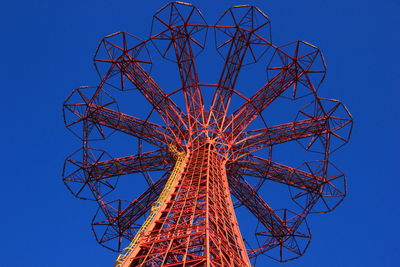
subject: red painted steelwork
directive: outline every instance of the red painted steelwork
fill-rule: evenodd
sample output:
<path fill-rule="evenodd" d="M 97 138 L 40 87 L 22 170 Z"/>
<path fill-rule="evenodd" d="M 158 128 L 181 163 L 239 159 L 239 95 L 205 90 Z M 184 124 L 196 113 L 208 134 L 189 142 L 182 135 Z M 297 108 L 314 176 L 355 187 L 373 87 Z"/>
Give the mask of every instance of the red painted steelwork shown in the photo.
<path fill-rule="evenodd" d="M 228 183 L 225 168 L 225 160 L 211 143 L 204 143 L 192 148 L 188 155 L 177 184 L 171 192 L 163 207 L 161 207 L 158 216 L 138 244 L 137 249 L 129 255 L 124 266 L 234 266 L 238 267 L 251 266 L 240 234 L 233 207 L 228 191 Z"/>
<path fill-rule="evenodd" d="M 125 248 L 123 241 L 132 241 L 123 257 L 118 258 L 117 266 L 248 266 L 261 254 L 283 262 L 303 256 L 311 238 L 306 218 L 311 213 L 323 213 L 331 211 L 342 201 L 346 193 L 346 178 L 330 161 L 330 154 L 348 142 L 352 127 L 351 114 L 339 100 L 319 98 L 317 90 L 325 75 L 326 69 L 324 58 L 318 48 L 304 41 L 297 41 L 279 47 L 272 43 L 269 18 L 258 8 L 247 5 L 232 7 L 225 11 L 215 25 L 208 25 L 199 10 L 189 3 L 173 2 L 161 8 L 154 16 L 150 38 L 143 40 L 124 32 L 109 35 L 101 41 L 94 58 L 96 68 L 101 77 L 101 82 L 97 87 L 77 87 L 64 102 L 64 118 L 66 126 L 82 140 L 82 147 L 66 159 L 63 174 L 64 183 L 77 198 L 95 200 L 99 207 L 92 224 L 96 239 L 101 245 L 119 252 Z M 201 83 L 195 58 L 204 49 L 209 30 L 214 30 L 216 49 L 223 58 L 223 66 L 216 83 Z M 180 85 L 167 93 L 150 74 L 152 62 L 147 48 L 150 41 L 163 58 L 174 61 L 179 69 Z M 120 112 L 116 101 L 106 90 L 107 86 L 123 91 L 134 89 L 136 96 L 143 97 L 152 107 L 150 115 L 142 119 Z M 268 79 L 251 96 L 236 89 L 240 73 L 245 65 L 256 62 L 267 54 Z M 138 139 L 138 154 L 113 158 L 105 150 L 90 148 L 94 141 L 105 140 L 115 131 Z M 288 94 L 292 104 L 300 99 L 311 99 L 309 103 L 299 110 L 295 121 L 286 120 L 279 124 L 266 125 L 264 111 Z M 110 194 L 116 187 L 118 177 L 142 172 L 148 186 L 133 200 L 110 199 Z M 297 142 L 308 152 L 316 152 L 312 160 L 302 163 L 298 168 L 272 160 L 272 148 L 281 147 L 291 142 Z M 287 186 L 297 210 L 274 209 L 262 190 L 265 181 Z M 248 238 L 257 240 L 251 246 L 242 238 L 236 218 L 234 207 L 245 207 L 256 223 L 255 235 Z M 259 129 L 250 127 L 258 117 L 265 124 Z M 151 122 L 153 110 L 160 118 L 160 123 Z M 183 109 L 173 101 L 182 95 Z M 160 178 L 153 180 L 149 173 L 161 174 Z M 245 84 L 247 91 L 252 86 L 250 82 Z M 231 196 L 237 201 L 233 206 Z"/>

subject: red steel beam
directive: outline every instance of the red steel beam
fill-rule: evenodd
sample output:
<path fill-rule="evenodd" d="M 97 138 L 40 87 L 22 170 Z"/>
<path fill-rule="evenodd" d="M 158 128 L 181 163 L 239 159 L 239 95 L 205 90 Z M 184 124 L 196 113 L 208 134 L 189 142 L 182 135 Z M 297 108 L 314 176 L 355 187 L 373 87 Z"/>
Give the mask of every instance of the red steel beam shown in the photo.
<path fill-rule="evenodd" d="M 185 98 L 186 105 L 189 123 L 189 130 L 192 134 L 195 127 L 199 125 L 198 121 L 203 121 L 204 113 L 202 93 L 199 86 L 199 82 L 193 55 L 191 44 L 192 40 L 189 33 L 186 25 L 183 25 L 171 28 L 171 36 L 175 52 Z"/>
<path fill-rule="evenodd" d="M 165 148 L 167 144 L 172 142 L 173 138 L 168 133 L 167 128 L 161 126 L 135 117 L 100 106 L 92 104 L 88 105 L 87 119 L 90 121 L 125 133 L 142 139 L 147 142 L 161 148 Z"/>
<path fill-rule="evenodd" d="M 186 266 L 194 264 L 201 266 L 233 266 L 237 267 L 250 266 L 246 251 L 243 243 L 234 213 L 233 206 L 229 194 L 228 184 L 223 159 L 212 144 L 204 143 L 192 149 L 187 156 L 185 163 L 181 168 L 181 175 L 166 201 L 161 207 L 154 220 L 136 247 L 127 258 L 125 266 Z"/>
<path fill-rule="evenodd" d="M 174 103 L 167 93 L 158 86 L 158 85 L 144 69 L 129 53 L 125 53 L 126 60 L 123 59 L 116 64 L 119 68 L 126 76 L 139 90 L 142 94 L 156 110 L 164 121 L 170 128 L 178 143 L 183 139 L 184 134 L 182 129 L 187 127 L 186 117 L 179 107 Z"/>
<path fill-rule="evenodd" d="M 228 175 L 229 175 L 228 179 L 231 191 L 231 192 L 252 214 L 270 231 L 273 236 L 278 238 L 282 238 L 288 234 L 288 230 L 284 224 L 284 222 L 275 212 L 258 194 L 254 188 L 250 185 L 241 177 L 239 173 L 233 172 L 229 172 Z"/>
<path fill-rule="evenodd" d="M 234 36 L 227 42 L 230 42 L 230 46 L 225 59 L 225 63 L 215 92 L 213 98 L 210 110 L 209 121 L 214 121 L 220 129 L 224 123 L 230 102 L 238 76 L 242 66 L 243 60 L 250 45 L 250 40 L 252 36 L 252 32 L 249 32 L 237 26 Z"/>
<path fill-rule="evenodd" d="M 173 164 L 173 160 L 166 155 L 162 150 L 142 153 L 125 157 L 117 158 L 111 160 L 103 161 L 98 162 L 84 166 L 84 168 L 89 174 L 92 180 L 102 180 L 111 177 L 136 173 L 140 172 L 159 171 L 166 171 L 170 170 L 170 166 Z"/>
<path fill-rule="evenodd" d="M 306 172 L 295 168 L 290 167 L 268 160 L 258 157 L 249 155 L 246 159 L 238 161 L 232 164 L 239 168 L 237 168 L 237 172 L 242 175 L 246 175 L 265 179 L 284 184 L 291 186 L 296 188 L 305 189 L 311 192 L 317 192 L 320 188 L 325 180 L 325 178 L 317 176 L 311 173 Z"/>
<path fill-rule="evenodd" d="M 278 97 L 297 80 L 306 72 L 300 69 L 295 62 L 291 62 L 286 66 L 270 81 L 265 85 L 254 95 L 250 99 L 250 100 L 241 106 L 233 113 L 232 118 L 227 124 L 225 130 L 231 134 L 234 141 L 243 130 L 247 128 L 254 119 L 269 105 Z"/>
<path fill-rule="evenodd" d="M 130 231 L 136 226 L 137 228 L 137 221 L 142 217 L 147 214 L 163 189 L 167 180 L 168 176 L 163 176 L 151 185 L 138 197 L 134 200 L 124 209 L 120 210 L 116 207 L 114 207 L 110 204 L 104 203 L 100 205 L 100 211 L 106 216 L 101 220 L 96 220 L 93 222 L 94 230 L 99 226 L 103 227 L 108 226 L 107 230 L 98 238 L 98 242 L 103 245 L 113 239 L 118 238 L 119 244 L 121 244 L 123 237 L 128 238 L 133 238 L 130 235 Z"/>
<path fill-rule="evenodd" d="M 271 146 L 304 138 L 313 137 L 328 132 L 327 120 L 329 120 L 325 117 L 318 117 L 316 118 L 308 119 L 295 122 L 292 122 L 275 126 L 268 127 L 261 129 L 244 132 L 243 137 L 237 141 L 233 147 L 234 151 L 242 151 L 242 153 L 250 153 Z"/>

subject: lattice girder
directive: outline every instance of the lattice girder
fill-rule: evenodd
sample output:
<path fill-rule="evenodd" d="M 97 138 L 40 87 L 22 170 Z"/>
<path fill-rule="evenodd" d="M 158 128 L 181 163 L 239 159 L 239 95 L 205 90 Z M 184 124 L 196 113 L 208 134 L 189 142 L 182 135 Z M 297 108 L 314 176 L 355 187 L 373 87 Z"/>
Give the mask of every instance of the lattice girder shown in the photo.
<path fill-rule="evenodd" d="M 194 129 L 198 128 L 200 123 L 204 120 L 203 107 L 204 104 L 201 91 L 199 87 L 199 80 L 194 59 L 195 55 L 204 48 L 205 36 L 207 33 L 208 27 L 200 11 L 191 4 L 179 5 L 173 3 L 162 8 L 154 15 L 152 27 L 152 40 L 163 57 L 170 59 L 176 60 L 181 80 L 186 106 L 190 136 L 194 133 Z M 169 56 L 170 50 L 174 50 L 174 57 Z M 166 43 L 164 47 L 160 48 L 159 45 L 162 42 Z"/>
<path fill-rule="evenodd" d="M 199 10 L 190 3 L 172 2 L 163 7 L 154 15 L 150 37 L 144 40 L 125 32 L 111 34 L 102 40 L 95 54 L 95 66 L 101 78 L 99 86 L 76 88 L 64 103 L 64 118 L 66 126 L 82 140 L 82 148 L 67 158 L 62 176 L 69 190 L 78 198 L 96 200 L 99 208 L 92 224 L 97 241 L 104 246 L 119 252 L 124 247 L 123 240 L 132 240 L 117 260 L 116 266 L 250 266 L 250 260 L 260 255 L 266 255 L 279 261 L 287 261 L 303 255 L 311 237 L 306 218 L 309 214 L 330 212 L 342 202 L 346 192 L 346 178 L 330 161 L 330 154 L 348 142 L 352 128 L 351 114 L 339 100 L 319 98 L 317 91 L 325 76 L 326 70 L 325 60 L 318 48 L 304 41 L 296 41 L 280 47 L 271 42 L 270 19 L 258 8 L 247 5 L 235 6 L 225 11 L 215 25 L 208 25 Z M 216 81 L 201 83 L 202 66 L 196 65 L 196 56 L 206 48 L 205 43 L 209 30 L 214 30 L 216 49 L 223 59 L 223 65 Z M 175 62 L 178 68 L 181 85 L 176 88 L 167 84 L 168 91 L 163 90 L 158 73 L 150 75 L 153 66 L 148 43 L 153 44 L 162 58 Z M 131 202 L 111 199 L 118 176 L 142 173 L 149 187 Z M 258 91 L 249 96 L 237 87 L 252 87 L 251 80 L 243 86 L 238 76 L 245 65 L 256 62 L 265 55 L 268 49 L 272 53 L 266 61 L 267 79 Z M 153 108 L 145 120 L 120 112 L 116 101 L 109 92 L 110 87 L 123 91 L 117 94 L 132 94 L 150 103 Z M 273 109 L 279 98 L 289 98 L 291 106 L 302 102 L 304 98 L 312 100 L 298 111 L 297 119 L 278 125 L 269 126 L 264 111 Z M 258 223 L 255 231 L 256 247 L 246 250 L 235 215 L 231 194 L 238 200 L 238 205 L 246 207 Z M 290 193 L 288 200 L 295 208 L 274 209 L 263 199 L 267 182 L 287 185 Z M 287 149 L 292 152 L 289 142 L 297 142 L 304 147 L 304 163 L 295 168 L 274 162 L 272 150 Z M 105 150 L 92 148 L 98 144 L 104 149 L 123 134 L 130 135 L 138 148 L 137 154 L 113 159 Z M 109 138 L 115 131 L 112 142 L 95 143 Z M 155 183 L 151 174 L 162 175 Z M 293 111 L 288 107 L 282 115 Z M 184 109 L 176 103 L 185 103 Z"/>
<path fill-rule="evenodd" d="M 258 33 L 268 27 L 269 21 L 266 15 L 256 8 L 251 6 L 231 7 L 224 13 L 216 24 L 215 30 L 216 34 L 220 33 L 224 35 L 222 40 L 216 40 L 218 52 L 224 57 L 225 63 L 220 76 L 217 89 L 214 94 L 210 110 L 210 114 L 208 119 L 209 123 L 213 123 L 220 130 L 222 130 L 228 110 L 237 79 L 248 51 L 256 62 L 256 59 L 252 48 L 257 45 L 267 47 L 272 45 L 267 36 L 259 37 Z M 260 17 L 256 23 L 253 18 Z M 232 25 L 230 27 L 226 25 Z"/>
<path fill-rule="evenodd" d="M 93 180 L 97 181 L 105 179 L 116 176 L 125 175 L 141 172 L 162 171 L 166 171 L 170 170 L 173 164 L 173 160 L 165 154 L 164 150 L 159 150 L 157 151 L 147 152 L 125 157 L 117 158 L 111 159 L 113 160 L 102 161 L 86 165 L 84 167 L 91 175 Z"/>
<path fill-rule="evenodd" d="M 181 176 L 178 180 L 168 199 L 160 208 L 159 214 L 140 241 L 137 247 L 127 258 L 129 264 L 121 266 L 145 266 L 175 264 L 188 264 L 192 262 L 197 262 L 203 266 L 249 266 L 249 262 L 233 211 L 233 206 L 227 191 L 228 184 L 224 166 L 224 160 L 210 143 L 204 143 L 190 152 L 185 165 L 181 168 Z"/>
<path fill-rule="evenodd" d="M 307 248 L 311 238 L 307 223 L 304 221 L 308 211 L 304 210 L 302 214 L 293 220 L 293 218 L 288 218 L 285 214 L 282 217 L 276 213 L 250 185 L 238 174 L 234 171 L 235 167 L 233 165 L 229 173 L 229 181 L 232 194 L 250 211 L 267 230 L 265 236 L 267 240 L 263 240 L 263 245 L 248 252 L 251 258 L 264 254 L 273 257 L 267 254 L 272 254 L 270 251 L 279 250 L 280 257 L 275 259 L 279 261 L 288 261 L 302 256 Z M 286 250 L 291 251 L 293 255 L 283 257 L 282 253 L 283 247 Z M 299 229 L 300 226 L 305 226 L 304 229 Z M 304 241 L 300 239 L 304 237 Z"/>

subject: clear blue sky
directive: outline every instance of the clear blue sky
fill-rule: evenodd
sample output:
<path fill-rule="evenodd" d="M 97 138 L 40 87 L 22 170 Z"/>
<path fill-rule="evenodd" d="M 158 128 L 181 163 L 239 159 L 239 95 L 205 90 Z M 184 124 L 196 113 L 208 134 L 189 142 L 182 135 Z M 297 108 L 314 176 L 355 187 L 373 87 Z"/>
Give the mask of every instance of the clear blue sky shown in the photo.
<path fill-rule="evenodd" d="M 95 210 L 94 203 L 77 200 L 66 190 L 60 178 L 64 158 L 78 147 L 79 143 L 64 127 L 60 105 L 72 89 L 80 85 L 97 85 L 98 78 L 92 65 L 92 56 L 100 39 L 106 35 L 121 30 L 144 37 L 149 35 L 151 16 L 167 1 L 21 1 L 3 1 L 0 11 L 1 39 L 1 61 L 0 65 L 2 130 L 0 134 L 3 141 L 1 148 L 1 193 L 2 213 L 0 222 L 1 252 L 0 266 L 68 267 L 91 266 L 112 266 L 116 255 L 96 244 L 90 229 L 90 222 Z M 400 219 L 399 198 L 399 127 L 400 114 L 398 101 L 400 97 L 399 85 L 400 2 L 395 0 L 367 1 L 322 0 L 288 1 L 243 0 L 237 1 L 205 1 L 195 0 L 191 2 L 201 9 L 209 23 L 213 23 L 227 7 L 237 4 L 254 4 L 270 16 L 275 43 L 281 44 L 299 39 L 315 44 L 323 51 L 328 65 L 328 76 L 320 91 L 321 96 L 340 99 L 348 106 L 354 117 L 355 125 L 351 142 L 334 156 L 334 163 L 349 176 L 348 198 L 333 214 L 311 216 L 310 221 L 313 237 L 309 250 L 301 259 L 282 265 L 266 259 L 256 266 L 300 266 L 333 267 L 399 266 L 398 224 Z"/>

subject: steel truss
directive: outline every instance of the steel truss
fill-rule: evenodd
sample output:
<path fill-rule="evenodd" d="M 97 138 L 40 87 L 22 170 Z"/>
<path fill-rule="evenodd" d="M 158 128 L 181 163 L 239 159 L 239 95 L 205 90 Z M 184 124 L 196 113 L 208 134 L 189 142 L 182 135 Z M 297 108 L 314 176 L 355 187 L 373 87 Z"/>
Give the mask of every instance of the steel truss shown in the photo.
<path fill-rule="evenodd" d="M 66 159 L 63 178 L 69 190 L 78 198 L 96 200 L 99 208 L 92 223 L 97 241 L 102 245 L 122 253 L 115 266 L 250 266 L 250 261 L 260 255 L 272 256 L 274 250 L 277 261 L 286 261 L 297 258 L 304 254 L 311 237 L 305 217 L 312 212 L 323 213 L 331 211 L 342 201 L 346 193 L 345 177 L 330 161 L 329 154 L 348 142 L 352 127 L 351 115 L 345 106 L 337 100 L 319 98 L 317 90 L 325 75 L 326 69 L 324 58 L 318 48 L 306 42 L 298 41 L 281 46 L 272 43 L 270 35 L 270 20 L 259 8 L 247 5 L 233 7 L 225 11 L 215 25 L 208 25 L 199 10 L 189 3 L 173 2 L 161 8 L 154 16 L 151 37 L 143 40 L 124 32 L 115 33 L 104 38 L 97 49 L 94 61 L 101 78 L 100 86 L 93 87 L 81 87 L 74 90 L 64 103 L 64 117 L 66 126 L 82 140 L 82 148 Z M 150 75 L 151 61 L 146 47 L 151 41 L 163 57 L 177 62 L 182 87 L 177 90 L 183 93 L 185 106 L 182 110 Z M 248 127 L 278 98 L 289 92 L 293 100 L 306 96 L 312 101 L 300 110 L 295 121 L 254 130 Z M 123 91 L 133 87 L 149 102 L 164 122 L 164 126 L 120 112 L 116 100 L 105 90 L 108 85 Z M 224 65 L 217 83 L 205 85 L 199 79 L 195 56 L 204 49 L 207 33 L 210 29 L 215 31 L 216 48 L 224 59 Z M 113 159 L 106 151 L 89 147 L 93 140 L 106 139 L 113 130 L 129 135 L 155 147 L 155 151 L 143 152 L 141 145 L 137 154 Z M 306 162 L 298 169 L 255 154 L 260 150 L 267 149 L 297 140 L 306 150 L 320 153 L 320 159 Z M 267 50 L 272 51 L 267 67 L 270 76 L 265 84 L 253 96 L 247 97 L 235 88 L 241 70 L 245 64 L 257 62 Z M 133 201 L 116 200 L 108 201 L 107 196 L 116 186 L 116 177 L 143 172 L 149 187 Z M 259 190 L 265 180 L 290 186 L 291 198 L 302 208 L 298 211 L 275 210 L 265 201 Z M 262 231 L 257 229 L 258 247 L 246 249 L 236 218 L 234 207 L 245 206 L 262 227 Z M 202 86 L 215 87 L 210 106 L 206 108 Z M 229 110 L 234 95 L 241 97 L 245 102 L 235 109 Z M 148 175 L 152 172 L 164 172 L 163 176 L 154 181 Z M 257 177 L 260 182 L 253 186 L 246 177 Z M 121 245 L 124 238 L 132 243 L 124 249 Z M 230 196 L 238 200 L 234 206 Z"/>

